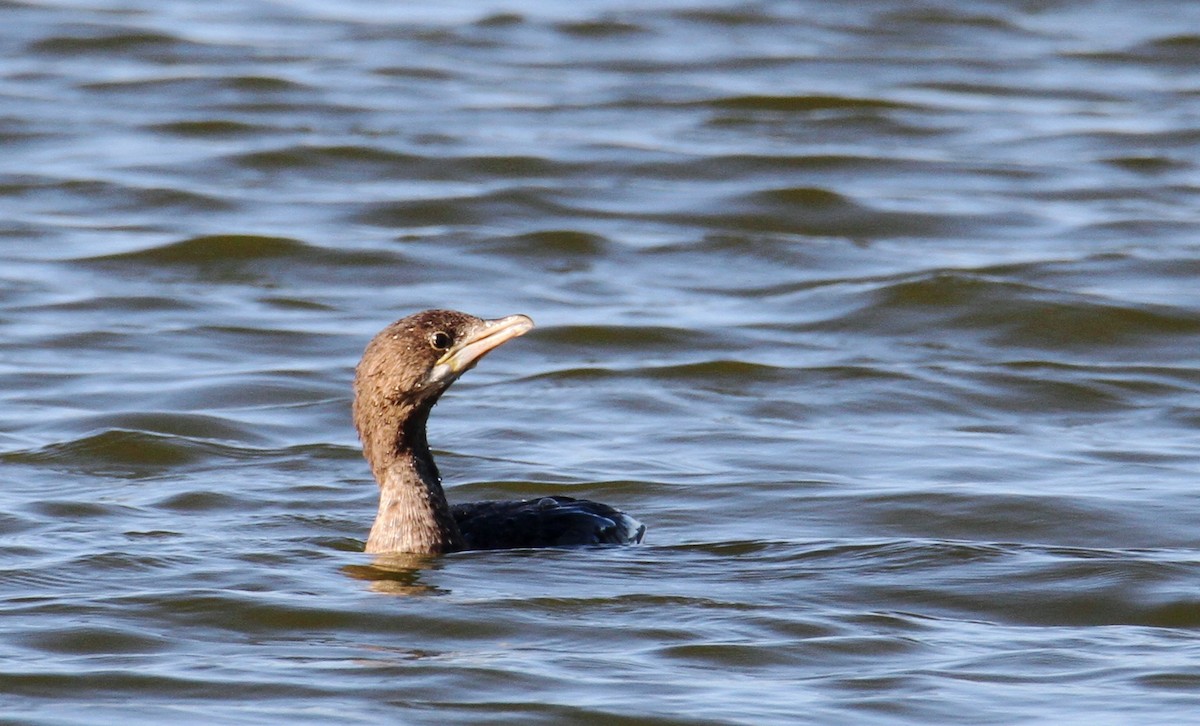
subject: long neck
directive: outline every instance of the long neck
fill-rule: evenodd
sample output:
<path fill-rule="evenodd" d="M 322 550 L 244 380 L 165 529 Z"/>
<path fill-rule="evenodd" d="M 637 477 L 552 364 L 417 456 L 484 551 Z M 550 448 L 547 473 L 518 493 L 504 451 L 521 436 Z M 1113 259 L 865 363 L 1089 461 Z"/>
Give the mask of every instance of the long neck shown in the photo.
<path fill-rule="evenodd" d="M 463 542 L 440 483 L 440 478 L 426 439 L 425 426 L 428 413 L 427 408 L 407 418 L 404 426 L 395 431 L 370 452 L 371 465 L 380 487 L 379 509 L 366 544 L 367 553 L 395 552 L 435 554 L 462 550 Z"/>

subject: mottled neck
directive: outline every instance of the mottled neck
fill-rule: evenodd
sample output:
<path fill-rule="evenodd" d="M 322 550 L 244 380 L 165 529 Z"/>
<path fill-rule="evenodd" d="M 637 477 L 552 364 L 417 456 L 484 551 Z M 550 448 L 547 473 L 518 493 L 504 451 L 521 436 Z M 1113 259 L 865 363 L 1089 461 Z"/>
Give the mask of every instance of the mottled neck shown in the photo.
<path fill-rule="evenodd" d="M 455 551 L 463 549 L 462 537 L 452 516 L 440 482 L 440 478 L 425 436 L 426 411 L 417 414 L 382 447 L 376 448 L 370 465 L 380 486 L 379 509 L 366 544 L 367 553 L 397 552 L 427 554 L 435 554 Z"/>

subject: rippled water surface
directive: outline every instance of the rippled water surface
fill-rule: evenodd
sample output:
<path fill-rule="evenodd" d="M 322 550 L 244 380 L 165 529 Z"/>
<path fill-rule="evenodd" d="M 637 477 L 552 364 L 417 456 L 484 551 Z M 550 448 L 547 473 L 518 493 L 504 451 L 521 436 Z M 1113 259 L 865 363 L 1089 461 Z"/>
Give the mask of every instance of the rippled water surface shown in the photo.
<path fill-rule="evenodd" d="M 0 722 L 21 724 L 302 723 L 1108 724 L 1193 722 L 1200 707 L 1200 158 L 1200 4 L 1176 2 L 750 2 L 412 3 L 0 1 Z M 491 356 L 435 409 L 430 432 L 452 500 L 566 494 L 612 502 L 649 524 L 647 544 L 634 548 L 491 552 L 376 560 L 361 552 L 377 495 L 348 418 L 351 371 L 367 339 L 392 319 L 434 305 L 490 316 L 527 312 L 539 327 Z"/>

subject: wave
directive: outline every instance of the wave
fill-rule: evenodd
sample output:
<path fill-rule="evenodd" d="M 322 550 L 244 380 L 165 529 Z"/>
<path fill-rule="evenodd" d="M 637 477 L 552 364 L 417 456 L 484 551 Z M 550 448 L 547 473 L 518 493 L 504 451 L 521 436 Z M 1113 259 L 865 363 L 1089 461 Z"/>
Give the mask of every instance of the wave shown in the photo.
<path fill-rule="evenodd" d="M 0 460 L 15 464 L 35 464 L 113 476 L 147 476 L 216 459 L 242 459 L 259 455 L 255 449 L 223 443 L 214 440 L 152 433 L 140 430 L 110 429 L 80 438 L 51 444 L 36 449 L 11 451 L 0 454 Z"/>

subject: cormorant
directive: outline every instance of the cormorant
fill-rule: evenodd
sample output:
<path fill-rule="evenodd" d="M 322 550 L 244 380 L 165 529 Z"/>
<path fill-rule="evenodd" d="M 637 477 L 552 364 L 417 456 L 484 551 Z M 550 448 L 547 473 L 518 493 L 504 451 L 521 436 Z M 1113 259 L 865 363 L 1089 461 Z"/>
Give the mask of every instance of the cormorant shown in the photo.
<path fill-rule="evenodd" d="M 392 552 L 433 554 L 465 550 L 547 547 L 599 544 L 635 544 L 642 540 L 646 526 L 624 513 L 601 503 L 561 496 L 515 501 L 488 501 L 449 505 L 427 441 L 426 424 L 431 409 L 448 387 L 490 350 L 533 329 L 533 320 L 521 314 L 488 321 L 451 310 L 428 310 L 404 318 L 386 327 L 369 342 L 355 373 L 353 414 L 365 456 L 380 487 L 379 509 L 365 546 L 368 553 Z"/>

